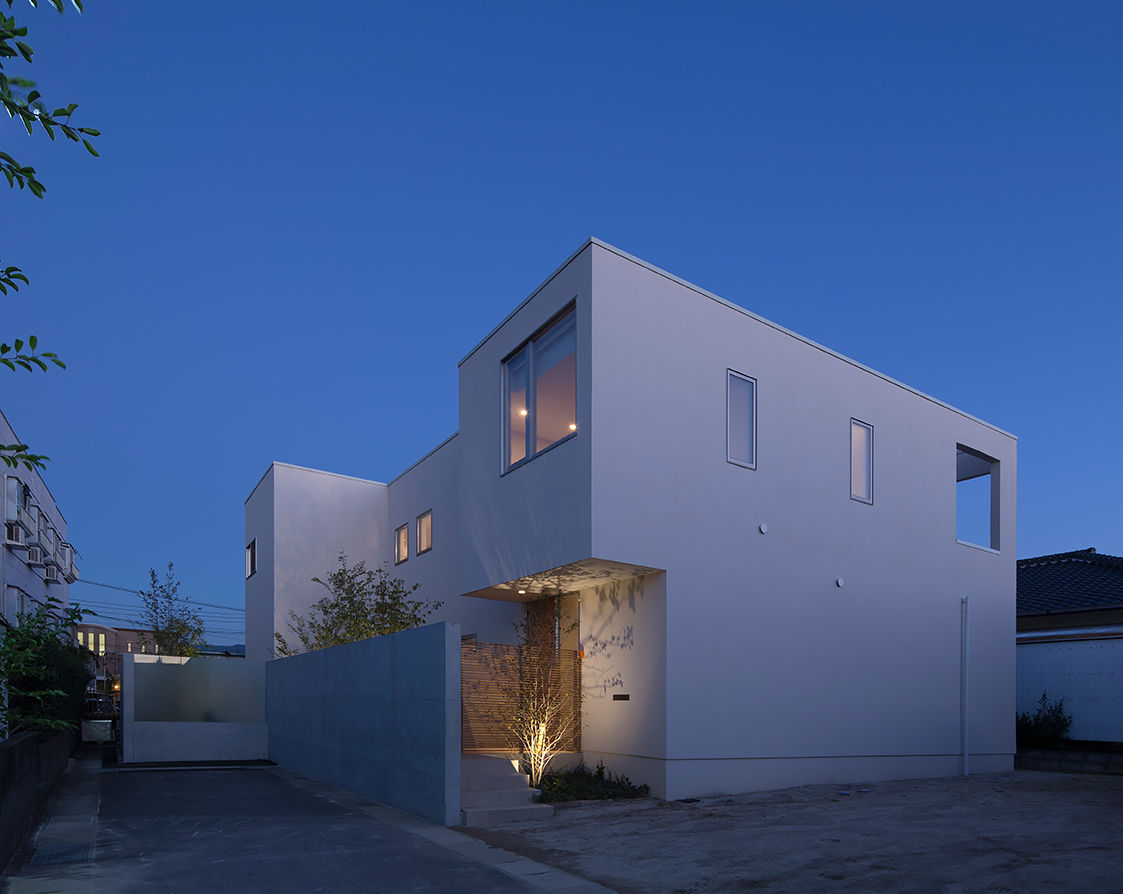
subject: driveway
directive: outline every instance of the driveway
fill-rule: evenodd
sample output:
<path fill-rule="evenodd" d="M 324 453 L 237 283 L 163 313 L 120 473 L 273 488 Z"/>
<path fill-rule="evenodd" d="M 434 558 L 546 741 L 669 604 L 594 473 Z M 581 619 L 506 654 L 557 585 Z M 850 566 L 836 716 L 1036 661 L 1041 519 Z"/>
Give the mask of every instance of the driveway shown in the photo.
<path fill-rule="evenodd" d="M 560 809 L 553 818 L 509 824 L 471 833 L 483 841 L 571 871 L 621 892 L 871 892 L 1123 892 L 1123 777 L 1018 771 L 1007 775 L 804 787 L 681 803 L 654 801 L 594 802 Z"/>
<path fill-rule="evenodd" d="M 457 832 L 276 768 L 103 771 L 97 761 L 86 761 L 70 771 L 38 832 L 34 846 L 11 863 L 5 889 L 12 894 L 31 892 L 224 892 L 498 892 L 591 892 L 603 889 L 560 871 L 490 847 Z"/>

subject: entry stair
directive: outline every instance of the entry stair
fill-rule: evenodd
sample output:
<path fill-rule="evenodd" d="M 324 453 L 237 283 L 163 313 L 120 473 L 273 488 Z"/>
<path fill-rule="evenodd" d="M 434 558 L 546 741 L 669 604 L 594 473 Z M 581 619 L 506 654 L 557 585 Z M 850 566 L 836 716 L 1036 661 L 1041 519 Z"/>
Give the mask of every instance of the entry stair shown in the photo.
<path fill-rule="evenodd" d="M 461 825 L 484 827 L 506 822 L 553 816 L 553 805 L 534 803 L 533 798 L 539 794 L 538 790 L 530 788 L 528 775 L 518 772 L 507 758 L 486 755 L 466 754 L 462 756 L 461 777 Z"/>

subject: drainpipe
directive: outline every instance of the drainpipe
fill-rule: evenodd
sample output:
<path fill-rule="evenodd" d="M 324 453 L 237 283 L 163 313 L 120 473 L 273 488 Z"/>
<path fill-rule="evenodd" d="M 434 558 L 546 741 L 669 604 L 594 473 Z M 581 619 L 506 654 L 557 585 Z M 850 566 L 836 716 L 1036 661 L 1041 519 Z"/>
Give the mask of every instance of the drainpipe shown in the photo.
<path fill-rule="evenodd" d="M 962 776 L 969 776 L 969 740 L 968 736 L 969 710 L 969 597 L 962 597 L 961 602 L 961 734 Z"/>

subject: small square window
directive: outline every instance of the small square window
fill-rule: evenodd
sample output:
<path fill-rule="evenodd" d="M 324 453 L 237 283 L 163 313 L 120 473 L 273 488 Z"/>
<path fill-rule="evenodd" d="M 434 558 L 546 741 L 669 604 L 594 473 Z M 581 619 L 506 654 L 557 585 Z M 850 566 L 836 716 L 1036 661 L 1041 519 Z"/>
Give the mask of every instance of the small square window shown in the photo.
<path fill-rule="evenodd" d="M 868 504 L 873 504 L 873 426 L 853 418 L 851 418 L 851 499 Z"/>
<path fill-rule="evenodd" d="M 408 532 L 408 524 L 397 528 L 395 532 L 395 564 L 400 564 L 406 561 L 409 555 Z"/>
<path fill-rule="evenodd" d="M 417 554 L 420 555 L 432 549 L 432 511 L 428 510 L 417 517 L 417 530 L 416 534 Z"/>
<path fill-rule="evenodd" d="M 257 559 L 256 556 L 256 539 L 253 539 L 246 547 L 245 557 L 246 565 L 246 577 L 247 579 L 256 572 Z"/>
<path fill-rule="evenodd" d="M 727 370 L 727 461 L 750 469 L 756 469 L 756 380 L 732 370 Z"/>

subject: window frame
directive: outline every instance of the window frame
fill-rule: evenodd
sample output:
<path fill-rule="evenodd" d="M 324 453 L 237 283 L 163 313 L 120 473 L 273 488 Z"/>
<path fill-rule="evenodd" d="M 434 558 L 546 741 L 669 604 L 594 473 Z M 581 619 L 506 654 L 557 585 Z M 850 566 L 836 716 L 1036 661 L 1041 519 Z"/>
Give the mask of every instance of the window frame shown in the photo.
<path fill-rule="evenodd" d="M 246 560 L 246 580 L 250 578 L 257 572 L 257 559 L 256 538 L 253 538 L 246 546 L 245 550 Z"/>
<path fill-rule="evenodd" d="M 394 535 L 394 544 L 395 566 L 402 564 L 408 560 L 409 556 L 409 524 L 406 523 L 395 528 Z M 400 535 L 403 530 L 405 533 L 405 538 L 404 550 L 400 550 L 401 544 L 401 539 Z"/>
<path fill-rule="evenodd" d="M 417 516 L 416 521 L 415 539 L 416 547 L 416 555 L 420 556 L 432 550 L 433 546 L 432 517 L 432 509 L 428 509 Z M 429 545 L 424 549 L 421 548 L 421 528 L 422 520 L 428 518 L 429 526 Z"/>
<path fill-rule="evenodd" d="M 756 470 L 758 462 L 757 431 L 758 379 L 727 367 L 726 431 L 726 458 L 728 463 L 751 470 Z M 749 382 L 752 388 L 751 417 L 751 462 L 746 462 L 732 456 L 732 390 L 731 383 L 734 378 Z"/>
<path fill-rule="evenodd" d="M 501 476 L 544 454 L 577 436 L 580 430 L 580 425 L 567 434 L 536 452 L 531 449 L 536 440 L 537 416 L 537 396 L 535 366 L 535 344 L 569 316 L 573 316 L 574 342 L 574 356 L 576 361 L 578 347 L 576 302 L 572 301 L 503 358 L 501 382 Z M 527 425 L 524 434 L 524 455 L 516 462 L 509 462 L 511 450 L 510 383 L 509 373 L 510 363 L 525 351 L 526 361 L 526 392 Z M 577 370 L 575 362 L 574 379 L 574 424 L 576 424 L 578 393 Z"/>
<path fill-rule="evenodd" d="M 850 496 L 853 501 L 869 505 L 874 505 L 874 426 L 855 417 L 850 417 Z M 854 439 L 853 434 L 856 426 L 864 428 L 868 431 L 868 448 L 866 461 L 868 489 L 868 497 L 856 495 L 854 479 Z"/>

